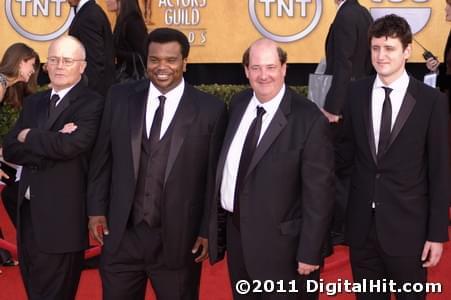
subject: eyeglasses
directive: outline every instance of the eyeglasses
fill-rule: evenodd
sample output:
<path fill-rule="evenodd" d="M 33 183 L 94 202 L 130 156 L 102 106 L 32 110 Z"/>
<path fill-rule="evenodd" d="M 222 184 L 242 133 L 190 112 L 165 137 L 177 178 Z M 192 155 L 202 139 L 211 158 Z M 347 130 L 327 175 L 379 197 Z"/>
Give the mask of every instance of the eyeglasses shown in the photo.
<path fill-rule="evenodd" d="M 47 58 L 47 63 L 50 65 L 59 65 L 60 61 L 61 61 L 63 66 L 68 67 L 72 66 L 76 61 L 86 61 L 83 59 L 76 59 L 65 57 L 57 57 L 53 56 Z"/>

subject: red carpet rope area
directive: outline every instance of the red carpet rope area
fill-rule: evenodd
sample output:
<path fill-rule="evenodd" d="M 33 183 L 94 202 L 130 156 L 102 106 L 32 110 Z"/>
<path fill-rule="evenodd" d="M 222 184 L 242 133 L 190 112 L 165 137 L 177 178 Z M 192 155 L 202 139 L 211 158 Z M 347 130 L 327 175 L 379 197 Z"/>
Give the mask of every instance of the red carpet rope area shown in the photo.
<path fill-rule="evenodd" d="M 208 263 L 204 263 L 201 284 L 201 300 L 228 300 L 232 299 L 230 285 L 227 272 L 227 267 L 224 261 L 214 266 L 210 266 Z M 343 246 L 334 247 L 334 254 L 326 260 L 326 263 L 321 275 L 322 280 L 326 283 L 334 283 L 351 279 L 351 273 L 348 258 L 348 252 L 347 247 Z M 430 294 L 427 299 L 436 300 L 446 300 L 451 299 L 451 247 L 449 242 L 445 246 L 443 257 L 438 267 L 431 269 L 429 273 L 429 282 L 434 282 L 441 283 L 443 292 L 439 294 Z M 26 298 L 18 267 L 0 267 L 2 274 L 0 274 L 0 300 L 25 300 Z M 77 300 L 94 300 L 101 299 L 101 284 L 99 275 L 97 270 L 85 270 L 83 272 L 77 295 Z M 5 241 L 0 241 L 0 247 L 8 249 L 17 257 L 15 242 L 15 231 L 0 201 L 0 226 L 5 237 Z M 342 300 L 355 299 L 355 295 L 348 293 L 338 293 L 333 299 Z M 86 252 L 85 257 L 91 257 L 97 254 L 100 248 L 92 248 Z M 149 285 L 146 297 L 146 300 L 155 299 Z M 320 294 L 320 300 L 329 299 L 328 293 L 324 292 Z"/>

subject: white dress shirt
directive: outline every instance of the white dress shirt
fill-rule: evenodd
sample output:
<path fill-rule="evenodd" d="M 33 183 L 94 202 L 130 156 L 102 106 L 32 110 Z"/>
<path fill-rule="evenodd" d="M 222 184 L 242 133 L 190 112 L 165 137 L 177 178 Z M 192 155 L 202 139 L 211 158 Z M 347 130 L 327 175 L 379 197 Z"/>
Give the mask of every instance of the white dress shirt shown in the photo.
<path fill-rule="evenodd" d="M 182 77 L 182 81 L 173 89 L 164 95 L 166 99 L 164 107 L 162 123 L 161 124 L 160 139 L 164 136 L 174 116 L 183 94 L 185 86 L 184 80 Z M 151 82 L 150 84 L 146 109 L 146 131 L 147 137 L 149 137 L 151 128 L 155 113 L 158 108 L 160 104 L 159 96 L 163 95 Z"/>
<path fill-rule="evenodd" d="M 75 9 L 75 12 L 78 13 L 83 6 L 88 2 L 91 0 L 81 0 L 78 4 Z"/>
<path fill-rule="evenodd" d="M 381 80 L 378 74 L 373 85 L 372 94 L 372 115 L 375 144 L 376 154 L 378 149 L 383 103 L 385 98 L 385 91 L 382 87 L 388 87 L 393 89 L 390 94 L 392 108 L 391 131 L 393 128 L 394 124 L 399 112 L 409 84 L 409 77 L 405 70 L 402 75 L 392 83 L 388 86 L 384 84 Z"/>
<path fill-rule="evenodd" d="M 285 92 L 285 84 L 283 86 L 277 95 L 269 101 L 262 103 L 256 98 L 255 93 L 249 103 L 243 115 L 239 126 L 231 143 L 226 159 L 224 167 L 220 192 L 221 198 L 221 206 L 228 211 L 233 212 L 234 198 L 235 188 L 241 155 L 245 140 L 250 126 L 257 114 L 257 106 L 263 107 L 266 111 L 262 118 L 262 125 L 259 138 L 257 143 L 257 147 L 279 107 Z"/>

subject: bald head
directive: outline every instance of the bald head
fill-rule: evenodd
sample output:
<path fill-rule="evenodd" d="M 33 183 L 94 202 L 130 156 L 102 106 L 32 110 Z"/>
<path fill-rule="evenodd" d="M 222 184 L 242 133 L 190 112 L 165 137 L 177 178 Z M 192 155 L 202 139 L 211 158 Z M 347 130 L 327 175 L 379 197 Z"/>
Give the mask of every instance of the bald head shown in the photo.
<path fill-rule="evenodd" d="M 51 43 L 48 50 L 48 55 L 47 68 L 49 76 L 53 89 L 58 92 L 60 90 L 71 87 L 81 80 L 81 77 L 86 67 L 86 63 L 85 59 L 86 55 L 85 48 L 79 40 L 71 36 L 66 36 L 59 38 Z"/>
<path fill-rule="evenodd" d="M 63 36 L 51 42 L 51 43 L 48 50 L 48 54 L 49 58 L 51 55 L 50 51 L 54 52 L 60 50 L 66 50 L 73 49 L 72 53 L 76 55 L 80 59 L 81 59 L 85 60 L 86 56 L 86 52 L 85 48 L 81 42 L 76 38 L 72 36 Z"/>
<path fill-rule="evenodd" d="M 249 66 L 250 57 L 253 50 L 260 49 L 265 49 L 265 51 L 270 51 L 272 50 L 276 52 L 279 59 L 281 65 L 284 65 L 287 61 L 287 54 L 283 49 L 278 46 L 278 44 L 271 40 L 265 38 L 261 38 L 252 43 L 246 51 L 244 52 L 242 60 L 243 65 L 247 67 Z"/>

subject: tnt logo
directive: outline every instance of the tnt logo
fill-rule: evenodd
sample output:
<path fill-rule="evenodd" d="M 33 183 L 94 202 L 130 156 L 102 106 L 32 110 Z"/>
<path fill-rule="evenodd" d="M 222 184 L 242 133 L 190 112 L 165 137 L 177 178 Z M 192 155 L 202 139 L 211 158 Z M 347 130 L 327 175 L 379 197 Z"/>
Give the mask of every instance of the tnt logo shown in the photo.
<path fill-rule="evenodd" d="M 28 39 L 36 41 L 47 41 L 55 39 L 64 33 L 69 27 L 73 18 L 73 13 L 65 0 L 6 0 L 5 5 L 6 15 L 9 22 L 16 32 Z"/>
<path fill-rule="evenodd" d="M 257 30 L 264 36 L 278 42 L 292 42 L 304 38 L 317 26 L 321 16 L 322 8 L 322 0 L 248 0 L 248 8 L 251 19 Z"/>
<path fill-rule="evenodd" d="M 420 32 L 428 23 L 430 19 L 432 11 L 431 7 L 427 5 L 433 0 L 366 0 L 366 3 L 361 3 L 368 7 L 374 20 L 384 16 L 388 14 L 395 14 L 400 16 L 406 19 L 410 26 L 413 34 Z M 413 6 L 409 5 L 413 4 Z"/>

